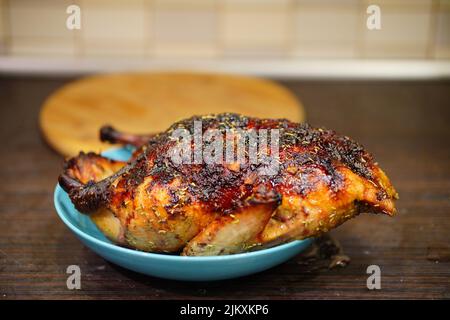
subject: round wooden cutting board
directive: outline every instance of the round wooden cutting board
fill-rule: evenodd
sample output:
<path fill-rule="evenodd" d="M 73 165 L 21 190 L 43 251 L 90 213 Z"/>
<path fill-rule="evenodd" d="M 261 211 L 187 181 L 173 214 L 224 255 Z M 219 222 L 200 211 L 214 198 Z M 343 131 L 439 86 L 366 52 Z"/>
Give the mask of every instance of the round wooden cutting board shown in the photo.
<path fill-rule="evenodd" d="M 163 72 L 159 73 L 141 73 L 115 74 L 87 77 L 64 86 L 55 92 L 45 102 L 40 113 L 40 125 L 44 137 L 51 146 L 64 156 L 74 156 L 81 150 L 98 152 L 107 149 L 110 145 L 99 142 L 99 129 L 102 125 L 109 124 L 122 131 L 133 133 L 150 133 L 164 131 L 173 123 L 181 119 L 196 115 L 225 112 L 234 112 L 251 116 L 270 118 L 286 118 L 298 122 L 304 121 L 304 112 L 301 104 L 290 91 L 271 81 L 255 78 L 231 75 L 181 72 Z"/>

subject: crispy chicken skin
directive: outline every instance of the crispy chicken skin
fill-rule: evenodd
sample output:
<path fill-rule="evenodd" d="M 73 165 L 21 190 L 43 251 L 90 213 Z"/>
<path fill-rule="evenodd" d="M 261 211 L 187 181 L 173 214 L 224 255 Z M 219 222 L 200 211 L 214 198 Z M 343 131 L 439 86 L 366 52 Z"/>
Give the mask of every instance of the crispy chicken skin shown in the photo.
<path fill-rule="evenodd" d="M 282 119 L 260 119 L 227 113 L 218 115 L 196 116 L 173 124 L 167 131 L 153 135 L 140 136 L 120 133 L 109 127 L 101 128 L 101 139 L 113 143 L 132 144 L 137 148 L 129 162 L 112 161 L 94 153 L 83 153 L 65 162 L 64 172 L 59 176 L 59 183 L 68 193 L 75 207 L 82 213 L 89 214 L 96 225 L 109 239 L 121 245 L 149 252 L 179 253 L 190 256 L 231 254 L 264 248 L 293 240 L 314 237 L 335 227 L 362 212 L 395 214 L 394 200 L 399 197 L 386 175 L 363 147 L 349 138 L 328 130 L 295 123 Z M 262 175 L 254 163 L 227 164 L 177 164 L 172 161 L 169 150 L 176 142 L 171 136 L 174 130 L 183 128 L 194 134 L 194 121 L 201 121 L 203 130 L 218 129 L 225 135 L 225 130 L 250 129 L 279 129 L 279 169 L 274 175 Z"/>

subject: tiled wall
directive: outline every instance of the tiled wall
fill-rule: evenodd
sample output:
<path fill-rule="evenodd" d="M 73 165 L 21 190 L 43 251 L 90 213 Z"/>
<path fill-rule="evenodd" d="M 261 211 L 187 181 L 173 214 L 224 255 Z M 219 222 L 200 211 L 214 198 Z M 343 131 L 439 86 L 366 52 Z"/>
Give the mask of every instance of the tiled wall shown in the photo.
<path fill-rule="evenodd" d="M 127 57 L 169 58 L 178 57 L 213 59 L 233 57 L 254 58 L 262 57 L 279 58 L 381 58 L 450 59 L 450 0 L 220 0 L 49 0 L 0 0 L 0 55 L 20 56 Z M 371 31 L 366 28 L 366 8 L 371 4 L 379 5 L 382 11 L 382 30 Z M 67 17 L 66 8 L 72 3 L 81 7 L 82 30 L 67 30 L 65 23 Z"/>

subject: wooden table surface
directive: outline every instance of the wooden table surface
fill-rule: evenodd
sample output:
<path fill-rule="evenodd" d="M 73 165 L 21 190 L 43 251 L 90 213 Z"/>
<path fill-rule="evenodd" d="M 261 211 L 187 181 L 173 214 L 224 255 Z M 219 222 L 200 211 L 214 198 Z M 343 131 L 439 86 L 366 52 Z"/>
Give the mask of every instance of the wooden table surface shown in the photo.
<path fill-rule="evenodd" d="M 53 206 L 53 192 L 57 176 L 61 169 L 62 159 L 43 142 L 39 133 L 37 120 L 39 108 L 46 96 L 70 79 L 30 78 L 13 78 L 1 77 L 0 82 L 0 128 L 4 143 L 0 166 L 0 299 L 198 299 L 206 298 L 235 299 L 297 299 L 362 298 L 366 299 L 395 298 L 450 298 L 450 82 L 385 82 L 355 81 L 345 82 L 293 81 L 282 82 L 303 99 L 309 123 L 328 127 L 350 136 L 363 144 L 375 157 L 388 174 L 399 192 L 398 215 L 394 218 L 378 215 L 362 215 L 346 223 L 331 233 L 340 241 L 351 262 L 347 267 L 329 269 L 326 262 L 318 260 L 306 263 L 304 257 L 299 256 L 284 264 L 262 273 L 235 280 L 206 283 L 189 283 L 164 280 L 141 275 L 110 264 L 85 247 L 60 221 Z M 70 265 L 80 265 L 82 290 L 68 290 L 66 286 L 66 268 Z M 381 290 L 368 290 L 366 286 L 366 267 L 377 264 L 381 269 Z"/>

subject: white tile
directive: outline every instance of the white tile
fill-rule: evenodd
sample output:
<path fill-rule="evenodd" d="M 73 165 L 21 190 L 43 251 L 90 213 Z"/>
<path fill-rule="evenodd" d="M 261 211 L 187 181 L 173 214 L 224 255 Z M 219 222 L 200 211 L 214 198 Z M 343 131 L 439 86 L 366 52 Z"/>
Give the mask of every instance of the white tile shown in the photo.
<path fill-rule="evenodd" d="M 184 58 L 215 58 L 218 54 L 218 49 L 214 45 L 199 43 L 158 43 L 152 48 L 151 55 L 158 58 L 171 58 L 175 57 Z"/>
<path fill-rule="evenodd" d="M 227 48 L 222 54 L 225 58 L 234 58 L 238 59 L 243 58 L 243 59 L 262 58 L 267 58 L 276 59 L 278 58 L 283 59 L 287 57 L 288 51 L 283 47 L 279 47 L 271 45 L 258 45 L 260 46 L 236 47 Z"/>
<path fill-rule="evenodd" d="M 153 7 L 158 8 L 176 7 L 177 8 L 187 8 L 208 7 L 210 8 L 216 6 L 216 5 L 218 1 L 204 0 L 153 0 L 152 3 L 153 3 Z"/>
<path fill-rule="evenodd" d="M 225 48 L 245 48 L 260 47 L 279 48 L 287 45 L 289 30 L 289 15 L 287 10 L 253 10 L 243 11 L 235 9 L 229 9 L 223 14 L 222 31 L 222 43 Z"/>
<path fill-rule="evenodd" d="M 339 6 L 343 5 L 347 6 L 351 4 L 355 4 L 355 5 L 361 2 L 361 0 L 341 0 L 337 1 L 333 0 L 294 0 L 295 3 L 301 5 L 312 5 L 316 6 L 316 5 L 329 7 L 334 6 L 341 7 Z"/>
<path fill-rule="evenodd" d="M 292 56 L 299 58 L 331 58 L 329 59 L 338 58 L 356 58 L 357 54 L 356 50 L 352 44 L 348 46 L 336 44 L 322 44 L 312 43 L 308 45 L 298 46 L 294 47 L 290 54 Z"/>
<path fill-rule="evenodd" d="M 107 40 L 117 40 L 126 39 L 132 41 L 144 41 L 147 35 L 147 27 L 146 20 L 149 13 L 143 0 L 116 1 L 83 0 L 82 5 L 82 31 L 84 41 Z"/>
<path fill-rule="evenodd" d="M 419 45 L 426 44 L 428 38 L 430 23 L 430 13 L 386 13 L 382 15 L 381 30 L 369 30 L 365 27 L 365 34 L 367 42 L 376 44 L 380 43 L 389 44 L 417 44 Z"/>
<path fill-rule="evenodd" d="M 436 48 L 435 54 L 435 58 L 438 59 L 442 59 L 449 60 L 450 58 L 450 48 L 448 47 L 438 47 L 440 48 Z"/>
<path fill-rule="evenodd" d="M 435 58 L 450 58 L 450 10 L 446 11 L 442 10 L 444 11 L 439 12 L 437 16 L 437 24 L 435 42 Z"/>
<path fill-rule="evenodd" d="M 212 9 L 182 9 L 174 8 L 172 9 L 156 9 L 153 18 L 153 37 L 156 44 L 176 44 L 181 42 L 186 43 L 194 42 L 208 44 L 213 44 L 216 42 L 218 33 L 218 15 L 216 11 Z"/>
<path fill-rule="evenodd" d="M 252 6 L 255 8 L 263 6 L 276 6 L 280 7 L 293 2 L 292 0 L 223 0 L 223 3 L 227 5 L 240 6 L 242 7 L 247 6 Z"/>
<path fill-rule="evenodd" d="M 340 10 L 302 10 L 300 9 L 295 16 L 295 39 L 300 42 L 355 42 L 358 33 L 357 29 L 361 27 L 358 22 L 358 13 L 356 9 Z"/>
<path fill-rule="evenodd" d="M 430 12 L 412 11 L 390 11 L 386 10 L 382 11 L 381 22 L 381 30 L 369 30 L 365 27 L 364 36 L 364 55 L 367 57 L 380 57 L 393 58 L 397 57 L 426 58 L 427 47 L 429 39 L 430 25 L 430 20 L 431 16 Z"/>
<path fill-rule="evenodd" d="M 15 37 L 11 41 L 11 43 L 9 51 L 11 55 L 28 56 L 71 56 L 75 54 L 75 45 L 73 41 L 63 39 L 59 40 L 50 39 L 28 38 Z"/>
<path fill-rule="evenodd" d="M 60 38 L 69 37 L 73 36 L 73 31 L 66 29 L 66 20 L 68 16 L 66 12 L 67 7 L 73 2 L 71 1 L 57 1 L 45 0 L 41 1 L 27 0 L 23 0 L 19 1 L 9 1 L 8 4 L 11 37 L 30 37 L 39 38 L 37 37 Z"/>
<path fill-rule="evenodd" d="M 154 7 L 154 11 L 152 25 L 152 46 L 151 55 L 158 57 L 196 57 L 209 58 L 217 55 L 218 31 L 218 12 L 216 7 L 211 2 L 195 1 L 195 6 L 191 6 L 174 1 L 170 1 L 171 6 L 166 2 L 162 2 Z"/>
<path fill-rule="evenodd" d="M 8 50 L 10 54 L 15 55 L 38 56 L 42 55 L 49 56 L 70 56 L 75 54 L 75 31 L 68 30 L 66 26 L 66 20 L 68 16 L 66 9 L 73 1 L 57 1 L 45 0 L 41 1 L 23 0 L 18 1 L 9 1 L 7 10 L 9 26 L 9 32 L 10 38 Z"/>
<path fill-rule="evenodd" d="M 4 0 L 0 0 L 0 55 L 4 54 L 6 51 L 6 38 L 7 34 L 6 27 L 6 18 L 5 5 Z"/>
<path fill-rule="evenodd" d="M 358 1 L 352 0 L 339 2 L 327 0 L 328 1 L 297 1 L 297 5 L 294 13 L 293 30 L 293 41 L 291 54 L 296 57 L 321 58 L 348 58 L 355 57 L 356 53 L 356 45 L 358 38 L 358 28 L 361 22 Z"/>
<path fill-rule="evenodd" d="M 131 41 L 123 40 L 119 42 L 117 41 L 90 41 L 88 40 L 83 43 L 82 55 L 86 57 L 144 57 L 146 50 L 145 44 L 141 41 Z"/>
<path fill-rule="evenodd" d="M 5 5 L 4 0 L 0 0 L 0 41 L 3 41 L 6 34 L 6 20 Z"/>
<path fill-rule="evenodd" d="M 366 6 L 374 4 L 378 5 L 382 8 L 388 8 L 395 9 L 403 11 L 404 10 L 424 10 L 429 9 L 431 5 L 433 0 L 365 0 L 361 3 Z"/>

